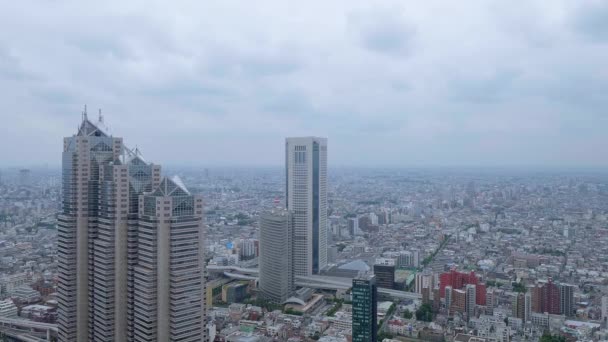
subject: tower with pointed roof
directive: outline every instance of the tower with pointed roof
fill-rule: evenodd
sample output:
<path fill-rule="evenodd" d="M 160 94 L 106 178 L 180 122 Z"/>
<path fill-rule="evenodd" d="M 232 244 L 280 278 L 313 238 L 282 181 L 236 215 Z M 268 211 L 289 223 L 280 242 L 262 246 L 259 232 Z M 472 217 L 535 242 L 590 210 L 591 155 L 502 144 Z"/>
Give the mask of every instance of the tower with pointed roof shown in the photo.
<path fill-rule="evenodd" d="M 58 218 L 58 341 L 168 341 L 137 333 L 143 330 L 150 332 L 150 322 L 173 314 L 170 310 L 177 309 L 190 313 L 188 336 L 170 326 L 164 327 L 169 337 L 182 336 L 181 341 L 205 341 L 204 288 L 202 248 L 203 244 L 202 199 L 191 195 L 179 179 L 161 178 L 161 167 L 145 161 L 139 150 L 126 148 L 121 138 L 110 136 L 100 114 L 98 122 L 90 121 L 85 111 L 77 134 L 64 139 L 62 171 L 63 191 L 62 210 Z M 189 260 L 191 268 L 186 273 L 173 269 L 157 268 L 155 275 L 160 282 L 141 281 L 148 275 L 145 271 L 145 263 L 153 259 L 156 265 L 165 265 L 183 250 L 190 251 L 196 260 Z M 152 286 L 160 288 L 168 283 L 172 289 L 185 286 L 197 293 L 190 296 L 184 305 L 184 299 L 159 290 L 147 293 L 144 299 L 140 290 Z M 151 218 L 144 209 L 144 202 L 147 197 L 158 198 L 176 205 L 170 212 L 164 212 L 166 204 L 154 209 L 163 215 Z M 178 224 L 172 224 L 173 219 L 188 223 L 190 242 L 189 247 L 173 244 L 171 232 L 184 228 Z M 165 294 L 154 302 L 148 301 L 150 293 Z M 152 234 L 165 240 L 145 240 Z M 196 319 L 190 314 L 197 311 Z M 159 224 L 150 228 L 153 221 Z M 153 233 L 149 229 L 159 230 Z"/>

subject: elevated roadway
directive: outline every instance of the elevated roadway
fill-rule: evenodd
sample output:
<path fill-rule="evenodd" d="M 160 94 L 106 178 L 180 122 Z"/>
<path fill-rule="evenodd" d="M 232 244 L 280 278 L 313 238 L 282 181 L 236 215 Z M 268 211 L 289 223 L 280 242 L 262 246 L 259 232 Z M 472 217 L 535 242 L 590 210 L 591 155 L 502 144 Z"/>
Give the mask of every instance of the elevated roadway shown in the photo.
<path fill-rule="evenodd" d="M 312 275 L 310 276 L 295 276 L 295 283 L 297 286 L 317 289 L 330 290 L 349 290 L 352 286 L 352 278 L 337 277 L 320 275 Z M 258 280 L 259 274 L 259 269 L 249 268 L 243 268 L 236 266 L 227 266 L 209 265 L 207 268 L 208 272 L 221 272 L 225 276 L 233 279 L 246 280 Z M 417 293 L 407 292 L 397 290 L 382 288 L 378 288 L 378 292 L 395 298 L 406 299 L 422 299 L 421 295 Z"/>

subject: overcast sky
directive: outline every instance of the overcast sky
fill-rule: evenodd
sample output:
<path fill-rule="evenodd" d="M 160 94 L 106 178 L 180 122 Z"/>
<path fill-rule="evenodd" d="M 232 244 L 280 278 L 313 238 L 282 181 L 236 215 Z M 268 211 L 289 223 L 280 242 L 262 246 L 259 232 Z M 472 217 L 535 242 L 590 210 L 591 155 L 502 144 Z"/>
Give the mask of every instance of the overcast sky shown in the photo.
<path fill-rule="evenodd" d="M 285 136 L 312 135 L 328 137 L 329 165 L 401 166 L 432 165 L 473 165 L 608 166 L 608 1 L 402 1 L 339 0 L 325 1 L 256 0 L 186 1 L 114 0 L 95 1 L 23 0 L 0 2 L 0 165 L 60 164 L 63 137 L 75 134 L 85 102 L 92 117 L 100 107 L 114 136 L 123 136 L 128 146 L 138 146 L 148 160 L 165 165 L 280 165 L 283 161 Z"/>

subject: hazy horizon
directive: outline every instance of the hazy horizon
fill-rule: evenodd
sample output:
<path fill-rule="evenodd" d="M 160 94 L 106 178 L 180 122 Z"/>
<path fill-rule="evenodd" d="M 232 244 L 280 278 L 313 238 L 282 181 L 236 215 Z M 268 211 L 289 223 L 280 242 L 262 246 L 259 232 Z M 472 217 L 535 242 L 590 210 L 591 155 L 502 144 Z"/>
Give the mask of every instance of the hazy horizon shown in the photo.
<path fill-rule="evenodd" d="M 127 147 L 139 147 L 147 161 L 165 165 L 283 166 L 285 137 L 314 135 L 328 138 L 329 167 L 479 167 L 608 168 L 603 151 L 608 150 L 608 96 L 608 1 L 530 1 L 516 5 L 504 1 L 430 2 L 421 3 L 350 1 L 289 3 L 273 0 L 254 2 L 188 2 L 166 6 L 145 1 L 80 3 L 65 1 L 39 2 L 27 0 L 0 4 L 0 88 L 3 92 L 0 166 L 60 165 L 63 137 L 75 135 L 85 103 L 90 118 L 95 119 L 100 106 L 113 135 L 123 137 Z M 25 12 L 37 20 L 22 20 Z"/>

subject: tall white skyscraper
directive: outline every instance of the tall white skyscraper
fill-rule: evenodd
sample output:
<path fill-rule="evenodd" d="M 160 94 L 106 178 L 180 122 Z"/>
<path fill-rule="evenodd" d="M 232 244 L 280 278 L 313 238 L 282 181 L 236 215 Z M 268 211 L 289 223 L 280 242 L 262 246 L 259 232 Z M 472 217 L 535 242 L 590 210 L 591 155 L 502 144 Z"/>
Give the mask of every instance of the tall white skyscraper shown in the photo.
<path fill-rule="evenodd" d="M 294 267 L 295 275 L 305 275 L 316 274 L 327 265 L 327 139 L 315 137 L 286 138 L 286 203 L 287 209 L 294 214 Z"/>
<path fill-rule="evenodd" d="M 90 122 L 85 111 L 78 133 L 64 139 L 62 175 L 63 187 L 62 210 L 58 218 L 58 340 L 62 342 L 85 341 L 164 341 L 179 338 L 180 342 L 206 340 L 204 291 L 202 199 L 189 194 L 179 179 L 161 179 L 159 166 L 145 161 L 139 151 L 125 147 L 121 138 L 111 136 L 104 126 L 101 114 L 97 123 Z"/>

